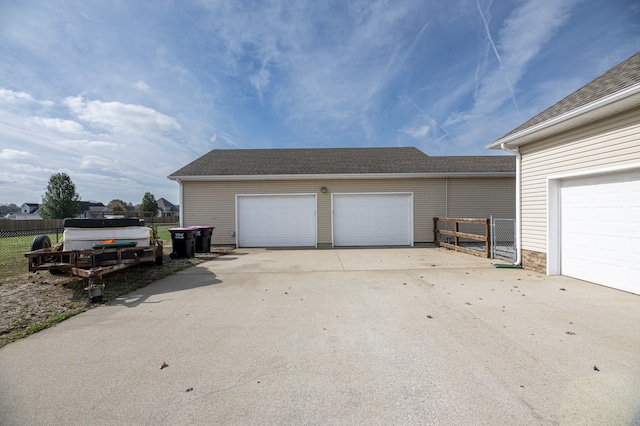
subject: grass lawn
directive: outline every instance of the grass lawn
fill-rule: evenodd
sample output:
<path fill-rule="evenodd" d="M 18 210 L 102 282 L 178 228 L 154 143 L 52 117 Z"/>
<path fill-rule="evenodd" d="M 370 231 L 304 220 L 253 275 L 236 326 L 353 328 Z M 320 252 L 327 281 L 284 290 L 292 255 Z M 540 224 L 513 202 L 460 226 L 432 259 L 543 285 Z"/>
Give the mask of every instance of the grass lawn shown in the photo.
<path fill-rule="evenodd" d="M 0 278 L 5 278 L 21 274 L 28 272 L 28 262 L 24 254 L 30 251 L 35 235 L 29 235 L 25 236 L 0 238 Z M 56 244 L 57 240 L 62 238 L 62 233 L 57 234 L 48 234 L 52 244 Z"/>

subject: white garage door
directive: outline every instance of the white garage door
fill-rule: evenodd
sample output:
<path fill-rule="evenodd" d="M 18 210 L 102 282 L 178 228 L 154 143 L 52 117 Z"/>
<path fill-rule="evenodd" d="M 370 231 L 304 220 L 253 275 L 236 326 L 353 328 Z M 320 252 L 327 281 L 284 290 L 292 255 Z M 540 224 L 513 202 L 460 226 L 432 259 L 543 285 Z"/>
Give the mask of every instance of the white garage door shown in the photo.
<path fill-rule="evenodd" d="M 237 222 L 238 246 L 243 247 L 316 247 L 316 195 L 238 195 L 237 200 Z"/>
<path fill-rule="evenodd" d="M 635 293 L 640 295 L 640 171 L 567 180 L 562 183 L 560 198 L 561 208 L 560 214 L 561 220 L 561 274 Z"/>
<path fill-rule="evenodd" d="M 333 240 L 335 246 L 376 246 L 395 245 L 404 246 L 413 245 L 413 211 L 412 194 L 404 193 L 400 194 L 333 194 L 332 200 L 333 206 Z"/>

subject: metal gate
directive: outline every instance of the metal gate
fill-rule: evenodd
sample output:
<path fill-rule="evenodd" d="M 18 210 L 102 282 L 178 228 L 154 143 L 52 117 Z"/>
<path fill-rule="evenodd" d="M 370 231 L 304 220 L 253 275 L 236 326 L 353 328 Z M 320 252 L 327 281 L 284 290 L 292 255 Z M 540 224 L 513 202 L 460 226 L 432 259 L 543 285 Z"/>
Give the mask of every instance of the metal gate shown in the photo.
<path fill-rule="evenodd" d="M 492 215 L 491 220 L 491 258 L 500 258 L 508 260 L 515 261 L 516 259 L 515 234 L 515 219 L 494 218 Z"/>

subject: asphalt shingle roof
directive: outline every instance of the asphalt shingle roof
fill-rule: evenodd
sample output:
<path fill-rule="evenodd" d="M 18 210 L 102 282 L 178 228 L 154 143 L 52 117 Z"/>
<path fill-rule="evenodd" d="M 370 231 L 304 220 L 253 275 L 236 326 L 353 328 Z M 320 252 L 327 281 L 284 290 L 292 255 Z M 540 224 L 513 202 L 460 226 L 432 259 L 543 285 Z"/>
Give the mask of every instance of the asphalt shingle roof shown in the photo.
<path fill-rule="evenodd" d="M 515 161 L 513 157 L 501 156 L 471 156 L 431 157 L 412 147 L 387 147 L 385 148 L 318 148 L 282 149 L 213 150 L 173 173 L 168 177 L 173 178 L 192 176 L 241 176 L 351 174 L 439 173 L 511 173 L 515 171 Z"/>
<path fill-rule="evenodd" d="M 589 104 L 619 91 L 640 83 L 640 52 L 629 58 L 566 97 L 505 135 L 500 139 L 520 132 L 534 126 Z"/>

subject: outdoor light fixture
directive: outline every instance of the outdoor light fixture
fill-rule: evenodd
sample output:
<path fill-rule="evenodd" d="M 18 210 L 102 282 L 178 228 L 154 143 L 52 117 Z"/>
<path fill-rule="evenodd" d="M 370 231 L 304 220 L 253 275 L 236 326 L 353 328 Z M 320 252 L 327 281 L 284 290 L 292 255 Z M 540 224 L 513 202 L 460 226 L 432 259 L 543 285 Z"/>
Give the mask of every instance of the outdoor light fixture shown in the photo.
<path fill-rule="evenodd" d="M 320 190 L 321 190 L 322 193 L 326 193 L 327 192 L 327 188 L 326 186 L 322 186 Z"/>

